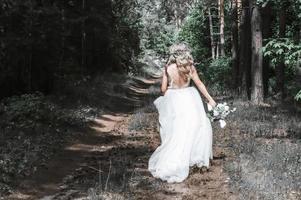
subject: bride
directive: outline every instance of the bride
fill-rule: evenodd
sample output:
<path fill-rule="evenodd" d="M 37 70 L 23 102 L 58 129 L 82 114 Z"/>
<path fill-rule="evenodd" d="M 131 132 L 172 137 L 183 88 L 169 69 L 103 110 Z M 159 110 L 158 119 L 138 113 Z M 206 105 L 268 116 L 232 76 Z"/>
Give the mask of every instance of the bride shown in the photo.
<path fill-rule="evenodd" d="M 190 86 L 191 78 L 199 90 L 207 99 L 213 108 L 216 103 L 207 91 L 199 77 L 196 69 L 193 64 L 193 59 L 187 45 L 183 44 L 177 44 L 170 47 L 170 56 L 164 70 L 162 79 L 161 90 L 164 95 L 157 98 L 154 102 L 159 114 L 161 144 L 150 157 L 149 162 L 148 169 L 154 177 L 164 180 L 170 183 L 175 182 L 181 182 L 188 177 L 190 166 L 196 165 L 200 167 L 204 166 L 209 167 L 209 159 L 212 159 L 212 129 L 210 121 L 206 115 L 200 94 L 194 86 Z"/>

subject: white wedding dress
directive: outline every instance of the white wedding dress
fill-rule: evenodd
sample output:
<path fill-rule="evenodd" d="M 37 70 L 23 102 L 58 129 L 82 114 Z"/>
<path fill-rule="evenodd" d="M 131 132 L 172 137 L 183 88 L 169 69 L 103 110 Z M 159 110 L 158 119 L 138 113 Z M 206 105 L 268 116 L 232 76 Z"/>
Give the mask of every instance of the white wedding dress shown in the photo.
<path fill-rule="evenodd" d="M 189 86 L 190 82 L 190 78 L 186 84 L 180 86 L 176 84 L 178 77 L 176 70 L 168 67 L 167 72 L 169 79 L 169 86 L 164 95 L 157 98 L 154 102 L 159 114 L 161 144 L 150 157 L 149 162 L 148 169 L 154 177 L 157 177 L 170 183 L 175 182 L 181 182 L 188 177 L 189 171 L 189 167 L 195 165 L 199 167 L 204 166 L 209 167 L 209 159 L 212 159 L 212 129 L 210 121 L 206 115 L 201 97 L 199 93 L 195 87 Z"/>

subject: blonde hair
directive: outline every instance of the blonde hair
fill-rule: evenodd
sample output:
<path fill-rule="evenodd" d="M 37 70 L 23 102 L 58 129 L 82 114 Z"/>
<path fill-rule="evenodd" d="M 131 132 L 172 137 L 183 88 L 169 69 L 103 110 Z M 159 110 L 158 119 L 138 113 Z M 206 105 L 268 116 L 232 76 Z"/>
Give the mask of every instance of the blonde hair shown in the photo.
<path fill-rule="evenodd" d="M 176 64 L 179 71 L 181 77 L 186 81 L 187 81 L 190 76 L 191 69 L 193 64 L 193 58 L 190 52 L 192 52 L 191 51 L 187 44 L 181 43 L 180 44 L 176 44 L 172 45 L 169 49 L 169 53 L 170 55 L 168 59 L 167 65 L 174 64 L 172 63 Z"/>

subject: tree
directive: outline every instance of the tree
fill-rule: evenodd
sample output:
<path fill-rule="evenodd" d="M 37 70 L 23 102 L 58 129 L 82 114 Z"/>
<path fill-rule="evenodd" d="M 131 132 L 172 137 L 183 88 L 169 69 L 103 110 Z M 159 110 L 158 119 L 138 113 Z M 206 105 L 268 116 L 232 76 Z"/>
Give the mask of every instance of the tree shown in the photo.
<path fill-rule="evenodd" d="M 238 1 L 236 0 L 232 0 L 231 3 L 231 22 L 232 20 L 231 27 L 231 45 L 232 61 L 232 65 L 233 83 L 232 82 L 234 90 L 235 89 L 238 87 L 239 81 L 239 49 L 238 44 L 239 40 L 238 35 Z"/>
<path fill-rule="evenodd" d="M 60 87 L 62 82 L 64 82 L 66 77 L 77 77 L 85 75 L 96 75 L 105 71 L 111 71 L 122 73 L 126 72 L 132 65 L 134 59 L 139 51 L 139 46 L 140 42 L 138 37 L 139 21 L 140 17 L 136 9 L 136 1 L 110 0 L 97 1 L 99 0 L 64 1 L 54 0 L 50 1 L 32 0 L 5 0 L 0 2 L 0 20 L 1 24 L 0 29 L 0 98 L 16 94 L 35 91 L 40 91 L 47 94 Z M 121 12 L 114 12 L 116 10 Z"/>
<path fill-rule="evenodd" d="M 220 54 L 221 56 L 225 56 L 225 41 L 224 28 L 225 24 L 224 7 L 224 0 L 218 0 L 219 20 L 220 32 L 219 37 L 220 35 Z"/>
<path fill-rule="evenodd" d="M 281 98 L 284 99 L 284 73 L 285 65 L 283 60 L 281 60 L 279 64 L 276 67 L 276 78 L 277 86 L 276 90 L 281 93 Z M 279 17 L 279 38 L 283 38 L 285 37 L 286 27 L 286 12 L 285 7 L 281 9 L 280 8 Z"/>
<path fill-rule="evenodd" d="M 85 13 L 86 9 L 86 0 L 82 0 L 82 4 L 81 8 L 82 8 L 83 17 L 81 17 L 81 22 L 82 20 L 81 25 L 81 69 L 84 70 L 85 70 L 86 66 L 86 32 L 85 28 L 86 24 L 85 26 L 86 17 L 84 13 Z"/>
<path fill-rule="evenodd" d="M 212 59 L 215 59 L 216 55 L 215 54 L 215 47 L 214 36 L 213 27 L 213 23 L 211 11 L 211 8 L 208 8 L 208 13 L 209 23 L 210 37 L 211 51 L 211 55 Z"/>
<path fill-rule="evenodd" d="M 239 62 L 239 75 L 240 79 L 239 86 L 240 84 L 239 91 L 240 94 L 243 99 L 248 99 L 250 95 L 251 76 L 250 77 L 251 69 L 251 33 L 250 14 L 251 0 L 242 0 L 241 4 L 242 6 L 242 12 L 240 21 L 239 34 L 240 39 L 239 46 L 240 51 Z"/>
<path fill-rule="evenodd" d="M 262 23 L 262 33 L 263 39 L 267 39 L 271 37 L 272 37 L 272 27 L 273 17 L 272 13 L 273 13 L 272 5 L 271 1 L 269 1 L 264 4 L 263 4 L 261 9 Z M 266 97 L 268 94 L 268 82 L 269 76 L 270 60 L 268 57 L 264 57 L 263 60 L 263 80 L 264 96 Z"/>
<path fill-rule="evenodd" d="M 261 21 L 261 17 L 258 6 L 255 6 L 252 11 L 251 25 L 252 39 L 252 81 L 251 100 L 252 102 L 257 105 L 263 102 L 263 90 L 262 71 L 262 60 L 263 58 L 261 48 L 262 50 L 262 38 Z"/>

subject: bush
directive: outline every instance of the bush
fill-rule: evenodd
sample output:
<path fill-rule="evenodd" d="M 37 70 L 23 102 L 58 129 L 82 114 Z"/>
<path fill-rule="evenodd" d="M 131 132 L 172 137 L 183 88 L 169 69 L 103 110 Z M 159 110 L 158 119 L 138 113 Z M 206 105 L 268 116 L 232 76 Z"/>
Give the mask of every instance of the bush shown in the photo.
<path fill-rule="evenodd" d="M 206 80 L 206 84 L 209 85 L 212 90 L 222 91 L 226 89 L 229 89 L 231 79 L 228 77 L 231 77 L 231 68 L 230 64 L 231 62 L 231 58 L 229 57 L 222 57 L 211 61 L 211 63 L 207 66 L 203 64 L 198 66 L 199 70 L 201 73 L 201 77 L 204 77 L 204 80 Z"/>
<path fill-rule="evenodd" d="M 177 40 L 187 42 L 192 48 L 192 54 L 197 62 L 206 59 L 210 56 L 211 52 L 210 51 L 210 40 L 208 40 L 209 36 L 209 33 L 207 25 L 206 17 L 204 16 L 203 7 L 200 5 L 194 8 L 186 19 L 186 20 L 178 35 L 178 36 Z"/>
<path fill-rule="evenodd" d="M 282 62 L 284 62 L 285 66 L 285 86 L 290 97 L 297 95 L 296 94 L 300 89 L 296 84 L 294 79 L 296 76 L 296 66 L 300 57 L 301 53 L 301 45 L 297 45 L 292 39 L 286 38 L 278 38 L 276 39 L 271 39 L 267 40 L 267 43 L 262 49 L 265 57 L 269 58 L 271 61 L 271 66 L 273 70 L 276 70 L 276 66 L 280 64 Z M 278 91 L 276 89 L 275 77 L 270 78 L 273 84 L 270 85 L 271 89 L 271 92 L 276 91 Z"/>

